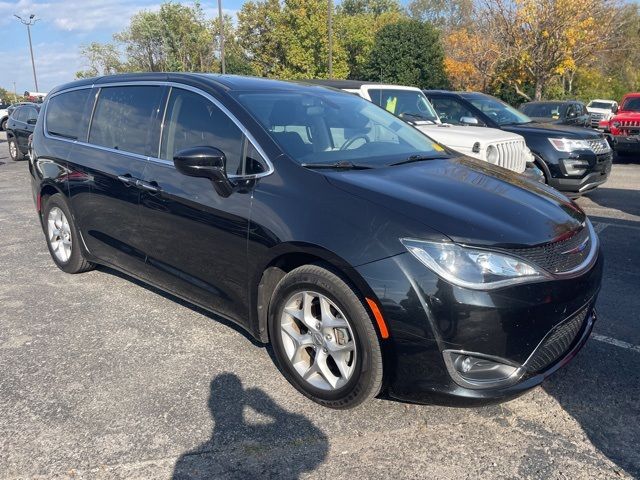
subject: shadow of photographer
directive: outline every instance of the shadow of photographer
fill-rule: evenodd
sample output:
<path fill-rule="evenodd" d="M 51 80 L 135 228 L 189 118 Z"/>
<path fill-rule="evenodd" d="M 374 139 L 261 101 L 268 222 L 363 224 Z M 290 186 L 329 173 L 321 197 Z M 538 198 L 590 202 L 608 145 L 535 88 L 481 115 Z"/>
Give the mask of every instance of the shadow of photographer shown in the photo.
<path fill-rule="evenodd" d="M 181 455 L 174 468 L 173 480 L 224 478 L 228 479 L 275 476 L 279 478 L 296 479 L 303 473 L 312 471 L 325 460 L 328 449 L 328 441 L 325 434 L 304 416 L 288 412 L 279 406 L 262 390 L 253 388 L 244 389 L 239 378 L 235 374 L 226 373 L 216 377 L 211 381 L 208 405 L 214 422 L 214 428 L 211 438 L 194 449 Z"/>

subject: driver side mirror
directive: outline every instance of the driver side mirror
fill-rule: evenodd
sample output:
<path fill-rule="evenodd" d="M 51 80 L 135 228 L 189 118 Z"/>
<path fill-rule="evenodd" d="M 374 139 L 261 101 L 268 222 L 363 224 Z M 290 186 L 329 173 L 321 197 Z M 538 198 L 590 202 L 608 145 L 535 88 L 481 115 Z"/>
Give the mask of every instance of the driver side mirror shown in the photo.
<path fill-rule="evenodd" d="M 28 119 L 26 123 L 30 125 L 35 125 L 37 122 L 37 118 L 30 118 L 32 119 Z"/>
<path fill-rule="evenodd" d="M 470 116 L 464 116 L 460 118 L 460 123 L 464 125 L 478 125 L 479 123 L 478 119 L 474 117 Z"/>
<path fill-rule="evenodd" d="M 224 153 L 220 150 L 216 148 L 207 146 L 188 148 L 181 151 L 174 156 L 173 161 L 176 168 L 179 172 L 187 176 L 209 178 L 212 182 L 217 193 L 223 197 L 227 197 L 233 192 L 233 186 L 227 176 L 226 171 L 226 158 Z"/>

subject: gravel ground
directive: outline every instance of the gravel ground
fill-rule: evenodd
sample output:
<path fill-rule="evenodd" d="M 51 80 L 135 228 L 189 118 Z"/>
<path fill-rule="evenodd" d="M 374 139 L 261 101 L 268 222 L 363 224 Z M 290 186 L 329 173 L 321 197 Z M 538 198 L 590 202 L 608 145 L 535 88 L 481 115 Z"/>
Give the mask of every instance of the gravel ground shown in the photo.
<path fill-rule="evenodd" d="M 348 413 L 323 409 L 298 394 L 278 372 L 266 350 L 235 327 L 207 313 L 106 268 L 75 276 L 58 271 L 49 257 L 32 202 L 26 162 L 10 162 L 3 133 L 0 137 L 0 333 L 0 478 L 125 478 L 156 479 L 179 478 L 183 470 L 199 471 L 201 478 L 427 478 L 432 479 L 497 478 L 609 479 L 640 477 L 640 272 L 640 158 L 616 160 L 610 181 L 577 202 L 589 213 L 601 235 L 607 261 L 605 279 L 599 302 L 599 319 L 592 338 L 576 359 L 542 386 L 516 400 L 498 406 L 470 409 L 409 405 L 378 399 Z"/>

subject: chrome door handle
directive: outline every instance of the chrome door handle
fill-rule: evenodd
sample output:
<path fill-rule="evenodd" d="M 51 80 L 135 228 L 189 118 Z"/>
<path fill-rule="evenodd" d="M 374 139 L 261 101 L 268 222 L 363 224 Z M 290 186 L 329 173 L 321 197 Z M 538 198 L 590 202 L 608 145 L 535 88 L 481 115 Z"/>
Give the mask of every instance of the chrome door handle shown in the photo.
<path fill-rule="evenodd" d="M 148 182 L 140 180 L 136 180 L 135 185 L 142 189 L 150 192 L 151 193 L 158 193 L 162 190 L 161 189 L 155 182 Z"/>

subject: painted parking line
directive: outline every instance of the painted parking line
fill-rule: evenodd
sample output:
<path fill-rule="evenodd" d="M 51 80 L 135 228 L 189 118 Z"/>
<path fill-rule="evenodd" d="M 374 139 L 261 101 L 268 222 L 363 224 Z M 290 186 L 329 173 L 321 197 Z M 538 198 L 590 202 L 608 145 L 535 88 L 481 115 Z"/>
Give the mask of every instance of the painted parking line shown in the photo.
<path fill-rule="evenodd" d="M 640 346 L 634 345 L 630 343 L 606 336 L 595 333 L 591 334 L 591 338 L 595 340 L 629 350 L 635 351 L 636 353 L 640 353 Z"/>

